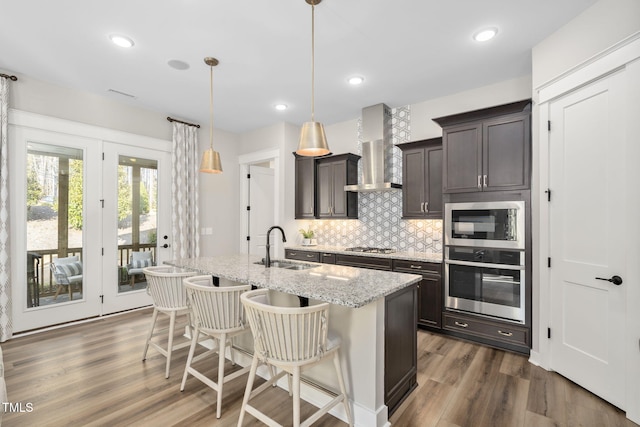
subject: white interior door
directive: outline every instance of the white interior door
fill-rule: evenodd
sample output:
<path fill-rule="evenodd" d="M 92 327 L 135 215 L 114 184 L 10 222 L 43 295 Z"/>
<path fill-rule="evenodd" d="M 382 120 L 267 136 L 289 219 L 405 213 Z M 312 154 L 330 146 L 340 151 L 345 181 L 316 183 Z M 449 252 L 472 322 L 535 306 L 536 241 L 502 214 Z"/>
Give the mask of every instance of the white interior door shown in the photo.
<path fill-rule="evenodd" d="M 104 185 L 103 190 L 104 208 L 102 233 L 104 245 L 103 268 L 103 314 L 116 312 L 152 304 L 152 300 L 146 292 L 146 279 L 141 269 L 146 265 L 160 265 L 165 261 L 171 259 L 171 203 L 170 199 L 171 177 L 170 153 L 136 146 L 112 143 L 104 143 Z"/>
<path fill-rule="evenodd" d="M 549 136 L 550 169 L 549 180 L 552 196 L 549 206 L 551 268 L 550 272 L 551 306 L 551 368 L 615 405 L 625 409 L 625 304 L 626 288 L 625 239 L 630 238 L 637 240 L 638 236 L 626 236 L 625 227 L 633 218 L 625 205 L 629 192 L 637 192 L 637 183 L 625 182 L 625 152 L 623 70 L 575 91 L 549 105 L 551 129 Z M 623 283 L 618 285 L 605 280 L 616 276 L 622 277 Z"/>
<path fill-rule="evenodd" d="M 261 166 L 249 165 L 249 172 L 250 176 L 249 183 L 249 204 L 250 208 L 248 217 L 249 219 L 249 253 L 263 256 L 267 253 L 265 249 L 266 243 L 266 233 L 269 228 L 274 225 L 274 169 Z M 273 249 L 277 241 L 281 241 L 281 236 L 272 236 L 272 245 L 271 254 L 277 253 Z"/>

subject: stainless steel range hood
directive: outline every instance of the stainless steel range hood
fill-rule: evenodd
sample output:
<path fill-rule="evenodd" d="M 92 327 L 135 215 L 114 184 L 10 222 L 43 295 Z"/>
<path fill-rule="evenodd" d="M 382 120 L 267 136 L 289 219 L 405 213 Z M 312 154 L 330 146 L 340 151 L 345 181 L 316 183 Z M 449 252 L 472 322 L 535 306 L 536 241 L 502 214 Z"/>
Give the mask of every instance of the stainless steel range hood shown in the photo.
<path fill-rule="evenodd" d="M 360 183 L 356 185 L 348 185 L 344 187 L 345 191 L 361 192 L 372 191 L 381 191 L 402 188 L 400 184 L 392 182 L 393 145 L 391 139 L 391 111 L 389 107 L 382 103 L 364 108 L 362 112 L 362 122 L 361 167 Z"/>

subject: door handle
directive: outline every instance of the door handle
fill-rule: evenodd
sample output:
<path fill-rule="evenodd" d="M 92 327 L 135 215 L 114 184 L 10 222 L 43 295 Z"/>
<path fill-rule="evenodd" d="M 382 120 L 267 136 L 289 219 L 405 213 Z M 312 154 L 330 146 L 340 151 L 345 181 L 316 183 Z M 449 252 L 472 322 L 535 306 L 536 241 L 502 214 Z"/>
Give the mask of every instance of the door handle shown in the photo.
<path fill-rule="evenodd" d="M 424 202 L 424 212 L 426 213 L 430 212 L 428 210 L 428 202 Z"/>
<path fill-rule="evenodd" d="M 483 175 L 483 187 L 486 188 L 487 186 L 487 175 Z"/>
<path fill-rule="evenodd" d="M 425 212 L 424 207 L 424 202 L 421 202 L 420 206 L 420 210 L 421 212 Z"/>
<path fill-rule="evenodd" d="M 468 324 L 467 323 L 457 322 L 459 321 L 454 321 L 454 323 L 455 325 L 460 327 L 467 328 L 468 326 Z"/>
<path fill-rule="evenodd" d="M 481 175 L 478 175 L 478 177 L 477 188 L 480 189 L 482 188 Z"/>
<path fill-rule="evenodd" d="M 620 276 L 616 275 L 615 275 L 610 278 L 604 278 L 596 277 L 597 280 L 602 280 L 610 282 L 617 286 L 621 285 L 623 282 L 622 278 Z"/>

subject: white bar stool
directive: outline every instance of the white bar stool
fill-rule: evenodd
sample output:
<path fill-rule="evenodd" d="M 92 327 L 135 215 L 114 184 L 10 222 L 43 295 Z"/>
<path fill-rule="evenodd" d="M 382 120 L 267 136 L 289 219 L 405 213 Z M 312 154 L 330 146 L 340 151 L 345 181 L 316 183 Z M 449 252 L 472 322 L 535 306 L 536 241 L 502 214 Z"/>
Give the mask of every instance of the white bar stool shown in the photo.
<path fill-rule="evenodd" d="M 286 374 L 290 374 L 290 392 L 293 398 L 293 427 L 309 426 L 339 403 L 343 402 L 349 425 L 354 426 L 339 359 L 339 341 L 327 339 L 329 304 L 325 303 L 306 307 L 278 307 L 270 305 L 266 288 L 244 293 L 241 297 L 254 339 L 254 355 L 237 426 L 242 426 L 245 411 L 269 426 L 280 426 L 273 419 L 249 404 L 249 400 L 265 390 Z M 309 367 L 321 362 L 328 357 L 332 357 L 341 392 L 325 405 L 300 424 L 300 376 L 302 369 Z M 282 369 L 279 373 L 252 391 L 257 368 L 262 363 Z"/>
<path fill-rule="evenodd" d="M 147 282 L 146 292 L 153 298 L 154 308 L 151 325 L 145 344 L 142 358 L 144 362 L 150 345 L 167 358 L 165 373 L 165 378 L 169 378 L 170 364 L 172 351 L 190 346 L 188 341 L 175 345 L 173 344 L 176 316 L 186 314 L 189 328 L 191 329 L 190 309 L 187 304 L 186 294 L 182 282 L 184 278 L 196 275 L 195 271 L 182 269 L 170 266 L 154 266 L 143 269 Z M 160 312 L 170 317 L 167 347 L 163 348 L 159 343 L 152 341 L 157 318 Z"/>
<path fill-rule="evenodd" d="M 193 276 L 183 280 L 194 319 L 194 331 L 180 390 L 184 390 L 188 375 L 192 375 L 217 392 L 216 417 L 220 418 L 224 383 L 228 382 L 250 371 L 248 366 L 224 376 L 225 357 L 225 349 L 229 346 L 232 364 L 235 364 L 232 337 L 251 331 L 246 327 L 244 311 L 240 299 L 241 294 L 251 289 L 251 285 L 237 286 L 214 287 L 212 276 Z M 208 357 L 213 353 L 218 353 L 218 370 L 217 383 L 194 368 L 191 364 Z M 197 356 L 193 356 L 201 333 L 212 338 L 217 342 L 217 346 Z"/>

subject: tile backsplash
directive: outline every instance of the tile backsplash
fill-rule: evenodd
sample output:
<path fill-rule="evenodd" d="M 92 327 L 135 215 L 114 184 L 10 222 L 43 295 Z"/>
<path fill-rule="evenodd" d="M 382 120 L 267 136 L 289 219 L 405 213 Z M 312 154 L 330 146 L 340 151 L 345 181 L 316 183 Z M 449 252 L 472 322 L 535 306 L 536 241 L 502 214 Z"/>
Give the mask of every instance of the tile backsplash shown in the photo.
<path fill-rule="evenodd" d="M 386 247 L 405 252 L 419 252 L 442 253 L 442 220 L 408 220 L 402 219 L 402 190 L 392 190 L 391 191 L 369 192 L 359 194 L 359 220 L 321 220 L 299 221 L 299 228 L 306 228 L 310 226 L 316 233 L 316 237 L 319 245 L 340 246 L 344 247 L 363 246 Z"/>
<path fill-rule="evenodd" d="M 365 192 L 359 193 L 359 220 L 322 220 L 298 221 L 300 229 L 310 227 L 315 231 L 318 244 L 344 247 L 367 246 L 391 248 L 404 252 L 419 252 L 442 253 L 443 226 L 441 220 L 402 220 L 402 190 L 391 190 L 389 191 Z M 410 124 L 411 118 L 410 105 L 391 109 L 391 127 L 392 141 L 394 145 L 410 141 Z M 393 182 L 402 183 L 402 154 L 400 148 L 394 147 L 392 159 L 386 159 L 392 170 Z M 361 154 L 362 130 L 361 119 L 357 121 L 358 154 Z"/>

